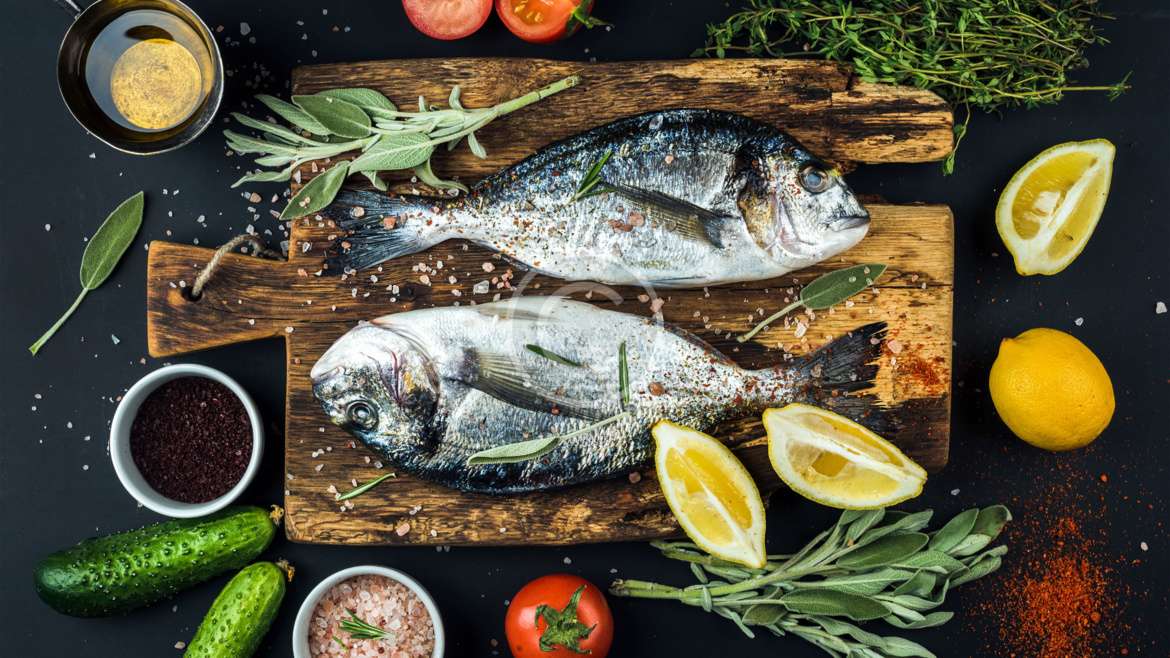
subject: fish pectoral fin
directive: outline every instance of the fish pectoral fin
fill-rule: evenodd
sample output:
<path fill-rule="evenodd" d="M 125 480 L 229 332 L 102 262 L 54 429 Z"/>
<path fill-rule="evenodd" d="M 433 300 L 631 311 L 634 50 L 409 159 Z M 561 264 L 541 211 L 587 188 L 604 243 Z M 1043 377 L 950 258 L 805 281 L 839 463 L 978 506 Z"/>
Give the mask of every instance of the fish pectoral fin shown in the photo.
<path fill-rule="evenodd" d="M 468 349 L 465 383 L 469 386 L 511 405 L 529 410 L 590 420 L 599 420 L 605 417 L 604 410 L 593 408 L 589 401 L 572 399 L 541 384 L 539 378 L 517 359 L 509 355 Z"/>
<path fill-rule="evenodd" d="M 647 212 L 649 221 L 660 223 L 669 230 L 690 239 L 708 242 L 719 248 L 724 248 L 719 236 L 722 225 L 727 216 L 659 191 L 644 189 L 627 185 L 604 182 L 605 188 L 637 205 Z"/>

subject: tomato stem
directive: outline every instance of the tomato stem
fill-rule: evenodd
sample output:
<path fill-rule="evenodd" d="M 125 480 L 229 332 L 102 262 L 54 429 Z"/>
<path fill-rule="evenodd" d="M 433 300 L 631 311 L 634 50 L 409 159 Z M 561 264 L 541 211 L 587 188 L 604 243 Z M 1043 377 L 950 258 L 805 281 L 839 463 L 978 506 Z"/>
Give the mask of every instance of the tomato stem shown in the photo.
<path fill-rule="evenodd" d="M 612 24 L 595 17 L 589 13 L 590 10 L 585 8 L 586 2 L 581 2 L 573 10 L 570 17 L 570 22 L 575 21 L 579 23 L 588 29 L 599 26 L 608 26 Z"/>

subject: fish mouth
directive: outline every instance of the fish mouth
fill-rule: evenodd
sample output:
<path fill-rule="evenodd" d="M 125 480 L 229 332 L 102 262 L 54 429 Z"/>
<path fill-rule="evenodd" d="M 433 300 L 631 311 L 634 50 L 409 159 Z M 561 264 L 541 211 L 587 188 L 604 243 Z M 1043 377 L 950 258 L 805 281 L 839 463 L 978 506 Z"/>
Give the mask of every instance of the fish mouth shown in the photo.
<path fill-rule="evenodd" d="M 859 214 L 853 214 L 841 216 L 834 218 L 827 223 L 828 228 L 833 231 L 838 232 L 868 226 L 871 220 L 869 213 L 864 211 Z"/>

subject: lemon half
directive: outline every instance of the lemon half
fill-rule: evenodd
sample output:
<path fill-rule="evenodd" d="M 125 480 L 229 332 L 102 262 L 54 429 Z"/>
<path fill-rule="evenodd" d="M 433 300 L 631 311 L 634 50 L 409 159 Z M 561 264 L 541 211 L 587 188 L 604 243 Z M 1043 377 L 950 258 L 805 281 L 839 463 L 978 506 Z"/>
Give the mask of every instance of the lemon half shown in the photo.
<path fill-rule="evenodd" d="M 1055 274 L 1066 268 L 1083 250 L 1094 230 L 1104 208 L 1110 187 L 1115 148 L 1107 139 L 1063 143 L 1045 150 L 1029 162 L 1014 175 L 1000 196 L 996 211 L 997 228 L 1006 246 L 1014 258 L 1017 271 L 1022 275 Z"/>
<path fill-rule="evenodd" d="M 827 506 L 846 509 L 871 509 L 889 506 L 919 495 L 927 477 L 926 472 L 891 443 L 864 427 L 838 414 L 810 405 L 795 403 L 779 409 L 767 409 L 763 415 L 763 423 L 768 435 L 770 460 L 779 477 L 800 495 Z"/>
<path fill-rule="evenodd" d="M 655 463 L 661 487 L 669 506 L 688 537 L 704 550 L 716 557 L 755 568 L 762 568 L 766 564 L 765 541 L 765 511 L 759 491 L 745 467 L 723 443 L 701 432 L 666 420 L 656 422 L 651 431 L 656 443 Z"/>

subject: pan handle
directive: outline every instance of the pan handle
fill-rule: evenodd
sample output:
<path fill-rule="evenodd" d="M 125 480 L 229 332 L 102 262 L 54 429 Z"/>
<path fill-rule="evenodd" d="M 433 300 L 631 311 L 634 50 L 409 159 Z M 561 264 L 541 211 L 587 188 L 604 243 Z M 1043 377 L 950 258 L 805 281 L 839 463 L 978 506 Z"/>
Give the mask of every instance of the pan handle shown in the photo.
<path fill-rule="evenodd" d="M 70 14 L 75 19 L 81 14 L 82 9 L 75 0 L 53 0 L 55 4 Z"/>

